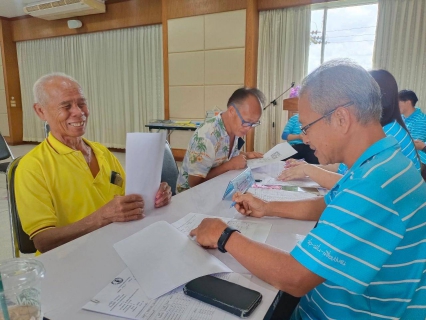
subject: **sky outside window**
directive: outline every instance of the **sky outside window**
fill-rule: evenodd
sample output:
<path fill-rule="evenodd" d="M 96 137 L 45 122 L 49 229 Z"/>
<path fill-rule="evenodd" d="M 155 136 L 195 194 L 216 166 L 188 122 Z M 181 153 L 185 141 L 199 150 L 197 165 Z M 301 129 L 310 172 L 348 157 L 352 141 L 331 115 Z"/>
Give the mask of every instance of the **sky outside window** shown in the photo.
<path fill-rule="evenodd" d="M 326 26 L 324 50 L 324 62 L 332 59 L 341 58 L 349 58 L 355 61 L 368 70 L 372 68 L 372 60 L 377 19 L 378 7 L 376 4 L 336 8 L 331 8 L 327 9 Z M 321 64 L 321 49 L 323 29 L 323 24 L 325 13 L 325 9 L 313 10 L 311 16 L 311 42 L 310 46 L 308 72 L 312 71 Z"/>

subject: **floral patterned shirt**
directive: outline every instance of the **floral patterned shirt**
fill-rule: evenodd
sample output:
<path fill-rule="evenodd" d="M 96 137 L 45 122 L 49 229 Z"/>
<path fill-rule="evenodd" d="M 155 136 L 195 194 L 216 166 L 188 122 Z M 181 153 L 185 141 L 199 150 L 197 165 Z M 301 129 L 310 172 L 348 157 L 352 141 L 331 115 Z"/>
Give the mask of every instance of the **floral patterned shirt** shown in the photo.
<path fill-rule="evenodd" d="M 188 181 L 189 175 L 205 178 L 211 169 L 224 163 L 233 157 L 239 155 L 238 144 L 238 136 L 235 137 L 232 151 L 228 157 L 230 145 L 230 138 L 225 128 L 221 115 L 220 114 L 212 118 L 207 119 L 203 125 L 196 130 L 190 141 L 181 167 L 179 171 L 179 175 L 177 181 L 176 193 L 182 192 L 190 188 Z"/>

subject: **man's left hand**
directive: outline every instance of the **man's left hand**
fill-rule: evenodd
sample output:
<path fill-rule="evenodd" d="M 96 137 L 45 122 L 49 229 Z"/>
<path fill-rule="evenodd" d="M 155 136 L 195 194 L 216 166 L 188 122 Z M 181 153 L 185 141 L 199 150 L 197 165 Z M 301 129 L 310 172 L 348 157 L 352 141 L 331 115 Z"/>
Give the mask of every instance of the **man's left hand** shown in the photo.
<path fill-rule="evenodd" d="M 255 151 L 251 152 L 247 152 L 243 154 L 246 156 L 247 160 L 248 159 L 263 158 L 263 154 L 258 152 L 254 152 Z"/>
<path fill-rule="evenodd" d="M 222 233 L 228 225 L 222 220 L 217 218 L 204 218 L 198 227 L 190 231 L 190 236 L 193 237 L 195 236 L 198 243 L 202 246 L 206 248 L 217 248 L 217 243 Z"/>
<path fill-rule="evenodd" d="M 155 207 L 158 208 L 166 205 L 170 203 L 172 195 L 171 187 L 166 183 L 168 182 L 162 182 L 156 194 L 155 199 Z"/>

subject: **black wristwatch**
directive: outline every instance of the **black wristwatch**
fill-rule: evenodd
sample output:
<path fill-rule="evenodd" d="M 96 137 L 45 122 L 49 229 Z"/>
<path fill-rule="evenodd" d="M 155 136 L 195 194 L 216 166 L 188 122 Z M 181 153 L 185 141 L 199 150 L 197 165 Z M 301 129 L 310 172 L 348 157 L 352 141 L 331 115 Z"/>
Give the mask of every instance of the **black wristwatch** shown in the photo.
<path fill-rule="evenodd" d="M 240 231 L 234 228 L 228 226 L 222 233 L 218 240 L 217 244 L 218 246 L 218 250 L 222 252 L 222 253 L 226 253 L 227 251 L 225 248 L 225 246 L 231 235 L 234 231 L 240 232 Z"/>
<path fill-rule="evenodd" d="M 424 152 L 426 152 L 426 144 L 425 147 L 421 150 Z"/>

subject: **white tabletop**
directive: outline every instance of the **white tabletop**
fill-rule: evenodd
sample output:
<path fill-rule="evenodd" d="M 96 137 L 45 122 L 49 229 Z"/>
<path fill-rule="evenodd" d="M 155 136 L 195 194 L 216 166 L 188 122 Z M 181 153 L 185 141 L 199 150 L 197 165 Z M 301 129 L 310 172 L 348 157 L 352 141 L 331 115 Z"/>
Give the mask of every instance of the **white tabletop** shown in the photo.
<path fill-rule="evenodd" d="M 173 197 L 169 205 L 146 214 L 145 218 L 139 221 L 123 223 L 114 223 L 77 239 L 37 257 L 44 264 L 46 271 L 45 278 L 42 283 L 42 304 L 45 316 L 53 320 L 73 320 L 112 319 L 116 317 L 82 310 L 82 306 L 95 296 L 99 292 L 116 276 L 126 267 L 114 249 L 113 244 L 157 221 L 163 220 L 172 223 L 192 212 L 231 218 L 260 220 L 255 218 L 243 217 L 233 208 L 229 208 L 230 202 L 221 200 L 229 181 L 241 171 L 231 171 Z M 275 218 L 263 218 L 273 224 L 266 243 L 289 252 L 295 245 L 298 240 L 308 233 L 313 226 L 313 222 L 309 222 Z M 255 319 L 262 319 L 272 302 L 278 290 L 259 279 L 253 276 L 249 287 L 263 294 L 263 301 L 250 318 Z M 225 255 L 216 250 L 211 250 L 219 259 Z"/>

